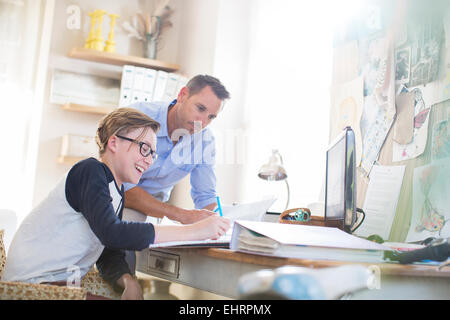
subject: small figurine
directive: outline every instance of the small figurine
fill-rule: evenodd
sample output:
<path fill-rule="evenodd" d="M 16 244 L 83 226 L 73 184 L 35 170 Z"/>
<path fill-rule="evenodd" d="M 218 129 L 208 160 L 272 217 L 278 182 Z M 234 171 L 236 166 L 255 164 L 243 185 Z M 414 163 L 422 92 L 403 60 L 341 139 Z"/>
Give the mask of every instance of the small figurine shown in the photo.
<path fill-rule="evenodd" d="M 93 49 L 99 51 L 103 51 L 104 47 L 104 39 L 102 35 L 102 31 L 103 17 L 106 12 L 107 11 L 101 10 L 97 10 L 93 13 L 96 14 L 97 26 L 95 30 L 95 33 L 94 40 L 92 43 L 91 49 Z"/>
<path fill-rule="evenodd" d="M 90 29 L 88 37 L 85 42 L 85 46 L 84 47 L 88 49 L 92 49 L 92 43 L 94 39 L 94 31 L 97 20 L 96 22 L 97 14 L 96 16 L 95 12 L 89 12 L 88 14 L 91 19 Z"/>
<path fill-rule="evenodd" d="M 106 45 L 103 51 L 115 53 L 116 51 L 115 43 L 114 38 L 114 26 L 115 28 L 116 19 L 119 18 L 119 15 L 115 14 L 109 14 L 110 20 L 110 31 L 108 36 L 108 40 L 106 40 Z"/>

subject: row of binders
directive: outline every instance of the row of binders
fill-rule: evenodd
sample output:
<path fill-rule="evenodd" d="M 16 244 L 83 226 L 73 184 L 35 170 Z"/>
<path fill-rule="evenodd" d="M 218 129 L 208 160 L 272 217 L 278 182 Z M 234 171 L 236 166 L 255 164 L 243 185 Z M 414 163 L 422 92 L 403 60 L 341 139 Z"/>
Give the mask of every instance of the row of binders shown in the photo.
<path fill-rule="evenodd" d="M 179 74 L 166 72 L 167 71 L 157 70 L 129 65 L 124 65 L 122 75 L 120 95 L 119 107 L 125 107 L 138 102 L 144 102 L 161 101 L 170 102 L 176 98 L 181 88 L 185 86 L 188 80 L 187 78 Z"/>

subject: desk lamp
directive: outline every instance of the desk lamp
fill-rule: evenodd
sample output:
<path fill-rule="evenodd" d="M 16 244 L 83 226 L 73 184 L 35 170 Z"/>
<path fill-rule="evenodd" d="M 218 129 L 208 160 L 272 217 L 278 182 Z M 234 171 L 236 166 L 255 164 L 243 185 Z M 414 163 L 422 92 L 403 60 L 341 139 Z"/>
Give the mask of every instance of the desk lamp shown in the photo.
<path fill-rule="evenodd" d="M 280 181 L 284 180 L 286 184 L 287 190 L 287 201 L 286 205 L 285 210 L 287 210 L 289 204 L 290 196 L 290 191 L 289 186 L 287 180 L 287 175 L 286 171 L 283 166 L 283 161 L 281 156 L 278 150 L 272 150 L 272 154 L 270 158 L 268 163 L 264 164 L 259 170 L 258 175 L 261 179 L 269 181 Z"/>

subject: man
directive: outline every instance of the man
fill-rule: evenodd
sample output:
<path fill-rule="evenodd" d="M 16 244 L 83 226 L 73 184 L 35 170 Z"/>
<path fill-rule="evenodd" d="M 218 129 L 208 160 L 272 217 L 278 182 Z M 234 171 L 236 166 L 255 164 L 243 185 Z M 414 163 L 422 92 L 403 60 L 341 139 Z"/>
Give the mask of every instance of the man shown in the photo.
<path fill-rule="evenodd" d="M 143 112 L 161 124 L 161 129 L 157 135 L 157 150 L 158 158 L 152 166 L 143 175 L 138 185 L 125 184 L 125 207 L 135 210 L 149 216 L 161 218 L 166 216 L 170 219 L 186 224 L 193 223 L 214 214 L 211 210 L 216 207 L 216 179 L 214 170 L 215 154 L 214 138 L 210 130 L 206 128 L 217 116 L 223 107 L 224 101 L 230 97 L 228 92 L 218 79 L 207 75 L 197 75 L 188 82 L 186 86 L 181 89 L 176 99 L 170 104 L 158 102 L 148 103 L 138 103 L 132 106 Z M 190 172 L 191 194 L 196 209 L 188 210 L 171 205 L 166 203 L 175 184 L 189 174 Z M 136 170 L 143 170 L 137 166 Z"/>

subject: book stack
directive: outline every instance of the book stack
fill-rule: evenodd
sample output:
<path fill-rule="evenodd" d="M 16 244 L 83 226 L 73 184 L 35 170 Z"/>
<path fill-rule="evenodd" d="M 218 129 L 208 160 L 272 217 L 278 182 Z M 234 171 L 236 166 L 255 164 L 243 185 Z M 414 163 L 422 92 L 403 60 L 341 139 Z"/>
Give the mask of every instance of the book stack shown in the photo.
<path fill-rule="evenodd" d="M 232 237 L 230 244 L 230 249 L 249 253 L 272 256 L 292 258 L 323 260 L 348 261 L 378 263 L 383 263 L 383 255 L 385 251 L 393 251 L 390 247 L 382 245 L 351 235 L 337 228 L 273 223 L 268 222 L 248 221 L 235 221 Z"/>
<path fill-rule="evenodd" d="M 170 102 L 176 98 L 181 88 L 185 86 L 188 80 L 186 77 L 175 73 L 170 73 L 165 71 L 146 68 L 129 65 L 124 65 L 122 74 L 119 107 L 126 107 L 138 102 L 144 102 L 161 101 Z"/>

